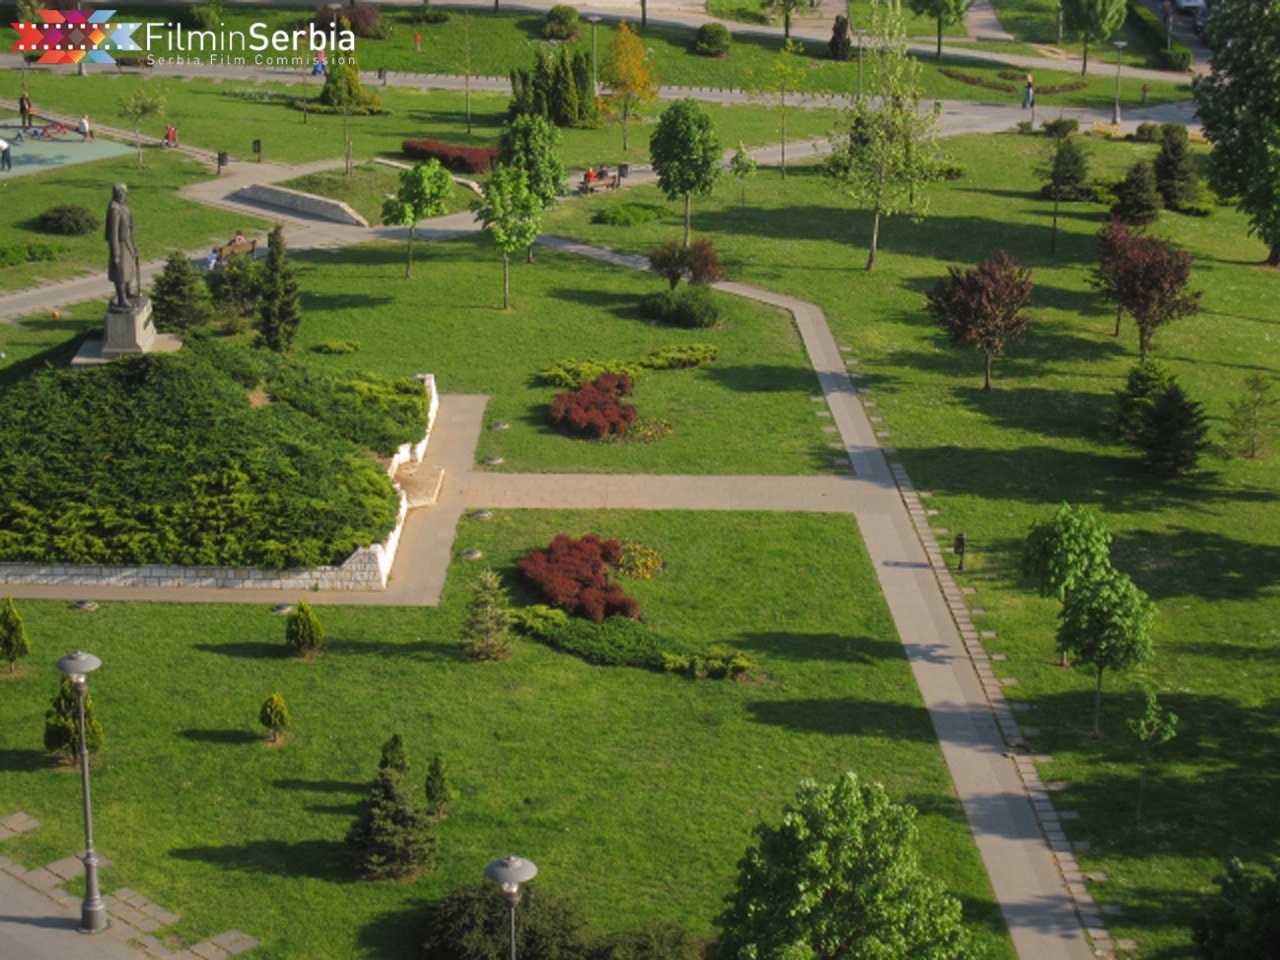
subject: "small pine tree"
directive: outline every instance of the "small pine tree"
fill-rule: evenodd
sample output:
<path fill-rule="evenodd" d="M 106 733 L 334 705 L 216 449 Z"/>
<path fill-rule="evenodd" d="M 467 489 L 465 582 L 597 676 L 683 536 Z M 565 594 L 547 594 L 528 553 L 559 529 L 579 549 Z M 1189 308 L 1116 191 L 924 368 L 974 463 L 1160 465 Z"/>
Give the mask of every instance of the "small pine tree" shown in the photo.
<path fill-rule="evenodd" d="M 183 253 L 175 251 L 167 258 L 165 266 L 154 282 L 151 294 L 154 318 L 157 329 L 163 332 L 172 331 L 187 331 L 204 325 L 212 318 L 212 311 L 208 289 L 199 271 Z"/>
<path fill-rule="evenodd" d="M 1173 381 L 1172 374 L 1162 365 L 1154 361 L 1145 361 L 1134 365 L 1128 373 L 1125 387 L 1116 393 L 1117 402 L 1116 431 L 1119 438 L 1131 444 L 1136 444 L 1147 428 L 1151 409 L 1157 397 L 1165 391 Z"/>
<path fill-rule="evenodd" d="M 853 46 L 849 19 L 843 15 L 837 15 L 834 21 L 832 35 L 828 43 L 828 52 L 830 59 L 839 62 L 844 62 L 851 59 Z"/>
<path fill-rule="evenodd" d="M 257 262 L 249 254 L 235 254 L 225 259 L 220 268 L 204 275 L 215 308 L 223 317 L 234 320 L 249 316 L 257 311 L 260 300 L 261 271 Z"/>
<path fill-rule="evenodd" d="M 31 645 L 23 620 L 15 605 L 12 597 L 7 597 L 0 615 L 0 656 L 8 661 L 10 674 L 16 673 L 16 661 L 30 653 Z"/>
<path fill-rule="evenodd" d="M 288 261 L 282 225 L 278 224 L 269 234 L 269 254 L 261 277 L 257 345 L 279 353 L 287 353 L 291 347 L 302 319 L 300 304 L 300 292 L 293 266 Z"/>
<path fill-rule="evenodd" d="M 407 751 L 400 733 L 395 733 L 382 745 L 379 766 L 380 770 L 390 769 L 400 774 L 407 774 L 409 769 L 409 760 Z"/>
<path fill-rule="evenodd" d="M 1191 473 L 1196 469 L 1200 455 L 1208 446 L 1208 429 L 1202 404 L 1190 399 L 1175 381 L 1158 395 L 1147 413 L 1145 427 L 1135 444 L 1144 454 L 1144 462 L 1151 471 L 1162 476 L 1177 476 Z"/>
<path fill-rule="evenodd" d="M 321 623 L 307 600 L 301 600 L 294 612 L 289 615 L 286 628 L 286 642 L 298 657 L 313 658 L 323 645 L 325 635 Z"/>
<path fill-rule="evenodd" d="M 509 654 L 511 618 L 509 610 L 510 604 L 497 573 L 487 568 L 480 575 L 473 589 L 473 595 L 467 621 L 464 627 L 463 642 L 467 655 L 473 659 L 491 661 L 505 659 Z"/>
<path fill-rule="evenodd" d="M 431 821 L 425 809 L 411 801 L 407 794 L 403 775 L 391 769 L 379 770 L 371 785 L 368 798 L 362 801 L 356 818 L 344 840 L 353 855 L 357 873 L 367 879 L 403 879 L 412 877 L 430 868 L 434 864 L 437 842 L 431 828 Z"/>
<path fill-rule="evenodd" d="M 431 759 L 425 782 L 425 790 L 428 810 L 434 817 L 442 817 L 446 815 L 448 804 L 454 799 L 455 793 L 447 779 L 443 759 L 441 755 L 437 753 Z"/>
<path fill-rule="evenodd" d="M 1166 123 L 1161 126 L 1161 148 L 1154 162 L 1154 172 L 1160 194 L 1166 207 L 1178 211 L 1199 197 L 1201 190 L 1199 175 L 1195 160 L 1190 151 L 1188 130 L 1180 124 Z"/>
<path fill-rule="evenodd" d="M 1130 224 L 1145 225 L 1153 222 L 1157 219 L 1161 203 L 1155 175 L 1150 164 L 1143 160 L 1133 166 L 1123 181 L 1115 188 L 1116 202 L 1111 208 L 1112 216 Z"/>
<path fill-rule="evenodd" d="M 1066 135 L 1053 137 L 1047 166 L 1043 172 L 1046 182 L 1042 190 L 1045 197 L 1062 202 L 1074 202 L 1092 199 L 1092 190 L 1089 180 L 1088 160 L 1076 137 Z"/>
<path fill-rule="evenodd" d="M 51 753 L 58 754 L 69 760 L 78 752 L 80 743 L 79 718 L 76 692 L 69 677 L 64 676 L 61 680 L 59 689 L 46 713 L 44 739 L 45 749 Z M 84 699 L 86 748 L 90 754 L 99 750 L 104 740 L 103 728 L 97 719 L 91 695 L 86 692 Z"/>
<path fill-rule="evenodd" d="M 1274 382 L 1259 374 L 1253 374 L 1246 378 L 1243 398 L 1230 403 L 1227 423 L 1222 432 L 1223 446 L 1232 454 L 1249 459 L 1261 458 L 1280 428 L 1280 399 L 1271 395 Z"/>
<path fill-rule="evenodd" d="M 270 733 L 272 743 L 278 743 L 281 739 L 283 731 L 290 723 L 290 713 L 284 698 L 279 692 L 274 692 L 263 704 L 259 713 L 259 721 Z"/>

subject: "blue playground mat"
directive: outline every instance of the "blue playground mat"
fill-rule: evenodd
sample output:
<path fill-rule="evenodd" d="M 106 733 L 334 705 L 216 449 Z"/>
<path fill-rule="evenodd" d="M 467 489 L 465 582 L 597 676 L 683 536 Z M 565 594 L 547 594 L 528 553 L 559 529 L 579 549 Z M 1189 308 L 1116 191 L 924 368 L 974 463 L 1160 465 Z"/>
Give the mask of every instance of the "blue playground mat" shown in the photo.
<path fill-rule="evenodd" d="M 19 117 L 0 118 L 0 137 L 11 144 L 12 171 L 0 172 L 0 179 L 43 172 L 63 166 L 84 163 L 129 153 L 134 147 L 101 138 L 84 142 L 75 131 L 48 139 L 28 136 L 22 142 L 18 142 Z"/>

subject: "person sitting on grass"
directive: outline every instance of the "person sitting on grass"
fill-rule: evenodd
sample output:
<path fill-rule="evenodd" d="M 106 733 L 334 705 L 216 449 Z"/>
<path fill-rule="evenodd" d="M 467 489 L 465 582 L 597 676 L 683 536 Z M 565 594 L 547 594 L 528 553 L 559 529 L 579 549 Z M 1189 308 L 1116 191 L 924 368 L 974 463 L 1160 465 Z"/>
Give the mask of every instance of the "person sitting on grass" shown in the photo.
<path fill-rule="evenodd" d="M 169 124 L 164 135 L 164 146 L 167 148 L 176 148 L 178 145 L 178 136 L 176 128 L 173 124 Z"/>

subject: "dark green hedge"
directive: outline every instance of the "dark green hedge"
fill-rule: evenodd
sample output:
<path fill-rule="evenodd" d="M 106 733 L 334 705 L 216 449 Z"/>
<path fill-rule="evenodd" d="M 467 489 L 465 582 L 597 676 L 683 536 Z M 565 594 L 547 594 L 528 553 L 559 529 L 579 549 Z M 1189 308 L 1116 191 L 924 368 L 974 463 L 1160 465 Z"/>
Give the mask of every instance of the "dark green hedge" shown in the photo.
<path fill-rule="evenodd" d="M 43 370 L 11 386 L 0 398 L 0 560 L 85 563 L 156 563 L 240 565 L 280 568 L 338 562 L 358 546 L 382 540 L 393 526 L 398 504 L 392 486 L 364 443 L 353 444 L 342 401 L 359 408 L 359 401 L 342 397 L 342 388 L 317 376 L 317 395 L 308 397 L 296 371 L 274 375 L 290 381 L 291 401 L 252 406 L 247 388 L 264 365 L 260 354 L 220 344 L 192 344 L 178 354 L 138 357 L 88 371 Z"/>

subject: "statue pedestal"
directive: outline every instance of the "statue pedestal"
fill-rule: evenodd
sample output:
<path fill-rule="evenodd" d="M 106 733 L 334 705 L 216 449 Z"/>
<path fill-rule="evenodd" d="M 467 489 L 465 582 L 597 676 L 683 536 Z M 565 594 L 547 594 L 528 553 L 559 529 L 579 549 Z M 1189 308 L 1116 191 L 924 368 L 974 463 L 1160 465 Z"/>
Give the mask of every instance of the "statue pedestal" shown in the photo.
<path fill-rule="evenodd" d="M 151 320 L 152 308 L 150 298 L 137 297 L 126 307 L 121 307 L 111 300 L 105 318 L 105 336 L 100 353 L 106 359 L 113 359 L 120 356 L 141 354 L 151 351 L 157 335 Z"/>
<path fill-rule="evenodd" d="M 71 368 L 80 369 L 101 365 L 122 357 L 141 355 L 152 352 L 169 353 L 176 352 L 181 346 L 181 341 L 172 335 L 157 334 L 151 319 L 152 307 L 149 298 L 135 296 L 128 307 L 121 307 L 111 301 L 105 316 L 105 337 L 86 340 L 71 363 Z"/>

